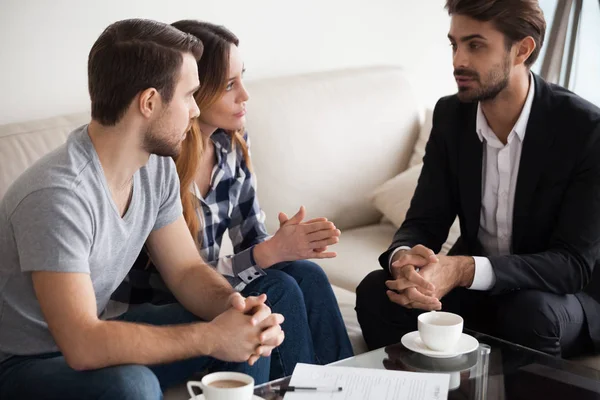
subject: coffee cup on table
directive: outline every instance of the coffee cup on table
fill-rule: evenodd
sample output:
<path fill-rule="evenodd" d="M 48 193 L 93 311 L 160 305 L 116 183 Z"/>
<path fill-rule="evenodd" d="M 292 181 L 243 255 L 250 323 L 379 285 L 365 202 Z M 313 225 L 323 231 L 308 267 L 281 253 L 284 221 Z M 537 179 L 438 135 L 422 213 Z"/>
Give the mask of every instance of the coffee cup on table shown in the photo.
<path fill-rule="evenodd" d="M 420 339 L 426 346 L 435 351 L 445 352 L 450 351 L 455 347 L 461 336 L 464 322 L 462 317 L 454 313 L 433 311 L 420 314 L 418 318 L 418 328 Z"/>
<path fill-rule="evenodd" d="M 254 386 L 254 379 L 250 376 L 246 374 L 234 372 L 216 372 L 204 376 L 201 381 L 187 381 L 187 388 L 192 400 L 196 400 L 198 398 L 194 391 L 195 387 L 201 389 L 206 400 L 251 400 L 253 396 Z"/>

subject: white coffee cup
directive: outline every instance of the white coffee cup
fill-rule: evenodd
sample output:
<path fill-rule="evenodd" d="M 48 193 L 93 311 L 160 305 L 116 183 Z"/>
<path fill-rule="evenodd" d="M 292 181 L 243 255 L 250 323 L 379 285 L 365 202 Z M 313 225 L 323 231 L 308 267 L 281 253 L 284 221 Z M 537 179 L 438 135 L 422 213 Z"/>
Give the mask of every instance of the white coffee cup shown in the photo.
<path fill-rule="evenodd" d="M 418 318 L 418 329 L 420 338 L 425 345 L 431 349 L 437 351 L 449 351 L 454 348 L 461 336 L 464 322 L 462 317 L 454 313 L 433 311 L 420 314 Z"/>
<path fill-rule="evenodd" d="M 193 388 L 195 387 L 201 389 L 206 400 L 251 400 L 253 396 L 254 386 L 254 379 L 250 376 L 246 374 L 235 372 L 216 372 L 204 376 L 201 381 L 187 381 L 187 388 L 192 400 L 198 399 L 195 394 Z M 243 386 L 235 387 L 217 387 L 212 385 L 220 381 L 236 381 L 243 384 Z"/>

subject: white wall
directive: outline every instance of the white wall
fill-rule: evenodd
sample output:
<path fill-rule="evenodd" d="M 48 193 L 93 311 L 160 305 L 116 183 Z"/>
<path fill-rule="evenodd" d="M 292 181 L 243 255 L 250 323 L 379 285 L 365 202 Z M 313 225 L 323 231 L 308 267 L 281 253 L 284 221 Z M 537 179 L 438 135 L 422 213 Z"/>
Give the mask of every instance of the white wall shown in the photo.
<path fill-rule="evenodd" d="M 405 66 L 422 98 L 422 103 L 432 106 L 439 96 L 455 92 L 451 66 L 451 54 L 446 37 L 449 19 L 443 7 L 445 0 L 144 0 L 0 0 L 0 124 L 50 116 L 88 109 L 89 100 L 87 92 L 86 63 L 89 50 L 96 38 L 108 24 L 119 19 L 141 17 L 170 22 L 185 18 L 201 19 L 225 25 L 240 37 L 248 79 L 329 69 L 380 64 L 393 64 Z"/>

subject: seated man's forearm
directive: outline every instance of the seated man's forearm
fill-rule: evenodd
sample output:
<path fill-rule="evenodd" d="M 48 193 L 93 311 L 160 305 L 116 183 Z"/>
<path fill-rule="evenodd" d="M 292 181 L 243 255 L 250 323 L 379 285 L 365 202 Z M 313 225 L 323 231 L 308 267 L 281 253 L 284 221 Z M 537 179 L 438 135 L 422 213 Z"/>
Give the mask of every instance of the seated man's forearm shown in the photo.
<path fill-rule="evenodd" d="M 166 363 L 194 357 L 210 355 L 214 341 L 211 337 L 211 329 L 209 323 L 200 323 L 172 326 L 153 326 L 144 324 L 116 321 L 99 321 L 80 333 L 77 340 L 61 349 L 69 366 L 76 370 L 84 370 L 97 369 L 117 365 L 131 364 L 148 365 Z"/>
<path fill-rule="evenodd" d="M 202 320 L 209 321 L 222 313 L 229 307 L 229 296 L 236 291 L 234 290 L 224 277 L 207 265 L 202 265 L 189 268 L 187 272 L 183 274 L 181 279 L 172 290 L 178 301 L 188 310 Z"/>

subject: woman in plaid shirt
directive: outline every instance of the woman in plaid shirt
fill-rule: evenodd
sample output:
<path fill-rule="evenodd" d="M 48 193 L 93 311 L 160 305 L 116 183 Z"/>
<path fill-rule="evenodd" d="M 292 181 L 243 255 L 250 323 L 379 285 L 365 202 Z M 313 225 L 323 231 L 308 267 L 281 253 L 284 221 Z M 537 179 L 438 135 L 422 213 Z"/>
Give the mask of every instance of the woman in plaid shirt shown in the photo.
<path fill-rule="evenodd" d="M 337 255 L 333 252 L 327 252 L 327 247 L 338 242 L 340 233 L 332 223 L 323 217 L 304 222 L 304 208 L 291 218 L 279 213 L 280 229 L 272 236 L 268 236 L 264 223 L 264 215 L 257 200 L 255 176 L 252 172 L 249 151 L 249 139 L 244 130 L 247 93 L 242 82 L 243 64 L 237 47 L 238 38 L 225 28 L 208 23 L 188 20 L 176 22 L 172 25 L 203 40 L 205 51 L 198 65 L 201 87 L 194 97 L 202 113 L 188 134 L 176 162 L 181 184 L 181 195 L 185 219 L 204 259 L 226 277 L 233 287 L 245 296 L 255 296 L 265 292 L 271 311 L 284 315 L 286 319 L 282 326 L 286 336 L 283 344 L 274 350 L 271 357 L 271 380 L 291 374 L 297 362 L 324 364 L 352 356 L 352 348 L 334 295 L 325 273 L 318 265 L 308 259 L 331 258 Z M 148 262 L 147 254 L 141 254 L 129 276 L 113 298 L 123 302 L 134 303 L 147 302 L 162 303 L 175 301 L 162 282 L 157 272 Z M 227 229 L 234 247 L 234 255 L 221 257 L 220 250 L 223 235 Z"/>

